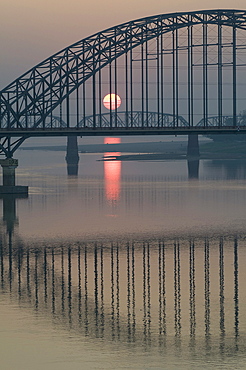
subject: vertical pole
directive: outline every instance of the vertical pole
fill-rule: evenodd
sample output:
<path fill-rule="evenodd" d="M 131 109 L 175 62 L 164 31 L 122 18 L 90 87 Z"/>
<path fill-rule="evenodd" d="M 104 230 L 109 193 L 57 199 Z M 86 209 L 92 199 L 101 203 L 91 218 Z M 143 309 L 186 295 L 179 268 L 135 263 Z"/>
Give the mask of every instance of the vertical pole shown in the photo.
<path fill-rule="evenodd" d="M 101 67 L 101 53 L 99 56 L 99 62 L 98 60 L 99 66 L 99 70 L 98 74 L 99 74 L 98 78 L 99 86 L 99 127 L 103 126 L 102 125 L 102 116 L 101 118 L 102 110 L 102 84 Z M 100 34 L 99 36 L 99 44 L 98 42 L 99 54 L 100 52 L 101 45 L 100 38 Z"/>
<path fill-rule="evenodd" d="M 8 109 L 7 112 L 7 126 L 9 130 L 11 128 L 10 121 L 10 109 Z M 8 91 L 7 96 L 7 100 L 9 103 L 10 99 L 10 95 Z"/>
<path fill-rule="evenodd" d="M 42 98 L 43 96 L 42 103 L 42 118 L 43 130 L 45 127 L 45 117 L 44 119 L 45 115 L 45 97 L 44 90 L 45 92 L 44 79 L 42 82 Z"/>
<path fill-rule="evenodd" d="M 163 124 L 164 106 L 164 61 L 163 44 L 163 35 L 161 32 L 161 118 L 161 125 L 163 128 Z"/>
<path fill-rule="evenodd" d="M 177 128 L 179 123 L 178 119 L 179 113 L 179 69 L 178 71 L 179 66 L 179 62 L 178 45 L 178 28 L 176 28 L 175 35 L 176 35 L 175 39 L 176 49 L 175 47 L 176 53 L 175 63 L 176 75 L 175 77 L 176 81 L 176 87 L 175 85 L 176 93 L 176 116 Z"/>
<path fill-rule="evenodd" d="M 0 128 L 2 128 L 2 107 L 1 103 L 2 99 L 2 95 L 0 92 Z M 18 91 L 16 88 L 17 92 L 17 114 L 18 112 Z"/>
<path fill-rule="evenodd" d="M 143 33 L 142 35 L 141 52 L 141 95 L 142 113 L 142 127 L 144 127 L 144 46 Z"/>
<path fill-rule="evenodd" d="M 156 75 L 157 81 L 157 118 L 157 124 L 159 128 L 160 122 L 160 87 L 160 63 L 159 56 L 160 52 L 159 41 L 159 32 L 158 30 L 158 35 L 156 39 L 157 58 L 157 68 L 156 66 L 157 73 L 157 77 Z M 158 27 L 159 29 L 159 26 Z"/>
<path fill-rule="evenodd" d="M 191 124 L 191 34 L 191 28 L 192 27 L 188 26 L 188 33 L 187 38 L 188 36 L 188 53 L 187 57 L 188 61 L 188 98 L 188 119 L 189 127 Z M 187 17 L 189 17 L 188 21 L 190 24 L 190 15 Z"/>
<path fill-rule="evenodd" d="M 68 129 L 70 125 L 70 109 L 69 98 L 69 94 L 66 99 L 66 112 L 67 124 Z"/>
<path fill-rule="evenodd" d="M 115 90 L 115 94 L 116 96 L 117 94 L 117 60 L 116 56 L 117 52 L 117 43 L 116 32 L 116 28 L 115 30 L 115 57 L 114 55 L 115 59 L 115 65 L 114 82 Z M 117 127 L 117 99 L 115 95 L 115 102 L 114 101 L 115 107 L 115 127 Z"/>
<path fill-rule="evenodd" d="M 207 71 L 207 22 L 207 14 L 204 14 L 203 33 L 203 116 L 204 126 L 207 126 L 208 106 L 208 90 Z"/>
<path fill-rule="evenodd" d="M 82 85 L 83 93 L 83 117 L 84 125 L 85 125 L 86 109 L 86 92 L 85 77 L 85 64 L 83 67 L 83 87 Z M 84 43 L 83 45 L 83 54 L 84 52 Z"/>
<path fill-rule="evenodd" d="M 28 116 L 27 111 L 28 113 L 28 108 L 27 95 L 25 95 L 25 127 L 28 128 Z M 8 94 L 8 102 L 9 100 L 9 92 Z M 10 119 L 9 120 L 8 118 L 8 122 L 10 122 Z M 9 119 L 10 117 L 10 116 L 9 114 Z"/>
<path fill-rule="evenodd" d="M 7 158 L 12 158 L 11 147 L 11 137 L 8 137 L 7 140 L 7 155 L 6 153 Z"/>
<path fill-rule="evenodd" d="M 61 70 L 60 68 L 59 75 L 59 80 L 60 78 L 59 87 L 60 97 L 59 95 L 60 100 L 59 113 L 60 126 L 62 122 L 62 116 L 63 112 L 62 107 L 62 75 Z"/>
<path fill-rule="evenodd" d="M 176 86 L 175 81 L 176 74 L 175 71 L 175 60 L 176 62 L 175 55 L 175 33 L 173 29 L 172 34 L 172 89 L 173 97 L 172 101 L 173 109 L 173 127 L 175 127 L 176 111 L 175 113 L 176 104 L 175 100 L 176 96 L 175 87 Z M 173 20 L 173 25 L 174 23 L 174 18 Z"/>
<path fill-rule="evenodd" d="M 33 72 L 33 80 L 32 78 L 33 89 L 32 98 L 34 102 L 36 98 L 36 86 L 35 73 L 35 69 Z M 16 104 L 16 109 L 17 115 L 19 110 L 18 91 L 18 84 L 16 81 L 16 97 L 17 95 Z M 36 104 L 34 104 L 33 107 L 33 124 L 35 128 L 36 122 Z M 17 123 L 17 128 L 18 126 L 18 121 Z"/>
<path fill-rule="evenodd" d="M 109 52 L 109 83 L 110 99 L 110 128 L 112 128 L 112 97 L 111 99 L 112 95 L 112 67 L 111 58 L 112 60 L 111 51 L 111 43 L 110 41 Z"/>
<path fill-rule="evenodd" d="M 236 28 L 237 27 L 233 26 L 233 126 L 236 127 L 237 123 L 237 84 L 236 77 L 237 79 L 236 61 Z"/>
<path fill-rule="evenodd" d="M 78 63 L 78 59 L 76 59 L 76 80 L 77 84 L 76 95 L 76 122 L 77 120 L 76 125 L 78 129 L 79 125 L 79 114 L 80 110 L 79 97 L 79 87 L 78 89 L 79 84 L 79 80 Z"/>
<path fill-rule="evenodd" d="M 148 42 L 146 39 L 145 48 L 145 59 L 146 57 L 145 65 L 146 71 L 145 75 L 146 83 L 146 92 L 145 90 L 146 98 L 146 124 L 147 128 L 149 126 L 148 117 L 148 109 L 149 111 L 148 104 Z M 146 27 L 146 35 L 147 33 L 147 25 Z M 147 40 L 147 35 L 146 38 Z"/>
<path fill-rule="evenodd" d="M 93 117 L 93 128 L 96 128 L 96 77 L 95 72 L 92 77 L 92 99 Z M 95 50 L 93 50 L 93 68 L 95 71 Z"/>
<path fill-rule="evenodd" d="M 66 112 L 67 126 L 69 129 L 70 125 L 70 110 L 69 93 L 69 84 L 68 71 L 69 73 L 68 67 L 69 69 L 68 64 L 69 66 L 68 59 L 68 55 L 67 57 L 67 64 L 66 62 L 67 67 L 67 71 L 66 86 L 66 92 L 67 96 L 66 101 Z"/>
<path fill-rule="evenodd" d="M 131 44 L 130 55 L 130 105 L 131 117 L 130 121 L 132 127 L 133 119 L 133 64 L 133 56 L 132 45 L 132 41 L 131 39 L 130 46 Z"/>
<path fill-rule="evenodd" d="M 194 84 L 193 65 L 193 26 L 191 26 L 190 29 L 190 37 L 191 43 L 190 56 L 190 67 L 191 69 L 190 74 L 191 90 L 190 88 L 191 99 L 190 103 L 191 117 L 191 126 L 195 125 L 194 124 Z"/>
<path fill-rule="evenodd" d="M 127 128 L 129 124 L 128 107 L 128 50 L 127 52 L 128 45 L 128 41 L 126 37 L 126 42 L 125 49 L 126 47 L 125 58 L 125 101 L 126 115 L 125 119 L 126 125 Z"/>
<path fill-rule="evenodd" d="M 52 108 L 53 101 L 52 103 L 53 96 L 52 95 L 53 90 L 52 83 L 52 58 L 50 58 L 50 77 L 49 82 L 50 96 L 49 103 Z M 53 114 L 53 110 L 51 110 L 50 117 L 51 128 L 52 128 Z"/>
<path fill-rule="evenodd" d="M 221 127 L 222 123 L 222 26 L 220 21 L 220 17 L 219 16 L 218 31 L 218 117 L 219 127 Z"/>

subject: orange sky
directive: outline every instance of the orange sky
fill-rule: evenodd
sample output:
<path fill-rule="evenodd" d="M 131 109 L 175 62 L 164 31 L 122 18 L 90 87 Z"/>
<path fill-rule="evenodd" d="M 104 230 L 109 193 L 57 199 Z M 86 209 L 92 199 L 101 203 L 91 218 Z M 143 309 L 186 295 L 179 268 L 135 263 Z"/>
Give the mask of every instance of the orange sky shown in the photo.
<path fill-rule="evenodd" d="M 121 2 L 110 0 L 96 0 L 89 2 L 78 0 L 49 0 L 49 2 L 42 0 L 0 0 L 1 11 L 0 34 L 0 48 L 1 52 L 0 75 L 0 88 L 4 87 L 13 80 L 41 61 L 63 48 L 85 37 L 104 29 L 129 20 L 151 15 L 178 11 L 219 8 L 229 8 L 246 9 L 245 0 L 208 0 L 204 2 L 197 0 L 177 0 L 174 2 L 168 2 L 157 0 L 145 1 L 147 0 L 126 0 Z"/>

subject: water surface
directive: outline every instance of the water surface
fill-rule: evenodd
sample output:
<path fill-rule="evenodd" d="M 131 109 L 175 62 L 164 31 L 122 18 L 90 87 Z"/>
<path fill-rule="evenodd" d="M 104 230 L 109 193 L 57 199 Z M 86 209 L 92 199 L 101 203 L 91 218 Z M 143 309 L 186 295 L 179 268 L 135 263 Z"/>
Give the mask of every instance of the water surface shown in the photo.
<path fill-rule="evenodd" d="M 199 179 L 196 165 L 194 171 L 188 171 L 187 161 L 143 161 L 139 162 L 99 161 L 101 154 L 80 155 L 79 177 L 67 177 L 63 152 L 19 151 L 18 184 L 30 186 L 28 199 L 14 199 L 7 197 L 1 200 L 3 207 L 1 226 L 1 277 L 0 304 L 1 326 L 1 369 L 8 369 L 154 369 L 245 368 L 246 296 L 244 287 L 246 255 L 245 226 L 246 192 L 246 161 L 199 161 Z"/>

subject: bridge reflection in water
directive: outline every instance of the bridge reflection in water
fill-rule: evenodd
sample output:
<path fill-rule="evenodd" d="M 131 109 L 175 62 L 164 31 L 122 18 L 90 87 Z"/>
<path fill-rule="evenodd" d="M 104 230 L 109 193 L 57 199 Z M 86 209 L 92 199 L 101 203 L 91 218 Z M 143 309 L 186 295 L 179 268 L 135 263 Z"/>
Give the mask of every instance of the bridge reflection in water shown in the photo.
<path fill-rule="evenodd" d="M 239 315 L 244 311 L 245 301 L 245 290 L 243 283 L 246 277 L 243 268 L 246 261 L 245 244 L 244 238 L 230 237 L 209 238 L 205 237 L 187 240 L 177 238 L 150 242 L 80 243 L 67 246 L 26 246 L 19 240 L 2 240 L 0 248 L 1 282 L 1 292 L 11 294 L 12 299 L 18 300 L 21 307 L 31 306 L 38 312 L 48 315 L 79 334 L 111 341 L 128 342 L 137 345 L 173 347 L 174 341 L 176 350 L 183 347 L 221 352 L 243 350 L 244 332 L 246 322 L 245 315 Z"/>

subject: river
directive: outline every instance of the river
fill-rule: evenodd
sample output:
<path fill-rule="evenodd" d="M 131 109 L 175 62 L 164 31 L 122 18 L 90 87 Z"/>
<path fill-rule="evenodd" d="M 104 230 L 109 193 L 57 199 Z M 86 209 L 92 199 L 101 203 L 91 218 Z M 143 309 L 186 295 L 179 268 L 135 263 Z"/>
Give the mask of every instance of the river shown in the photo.
<path fill-rule="evenodd" d="M 18 150 L 17 184 L 30 186 L 28 198 L 3 197 L 2 202 L 0 261 L 0 315 L 1 319 L 0 340 L 1 370 L 126 369 L 245 369 L 246 310 L 246 292 L 244 286 L 246 278 L 246 230 L 245 226 L 246 206 L 246 160 L 200 160 L 198 172 L 198 162 L 188 164 L 186 160 L 147 161 L 101 161 L 102 154 L 80 154 L 78 177 L 67 177 L 64 151 L 24 151 Z"/>

